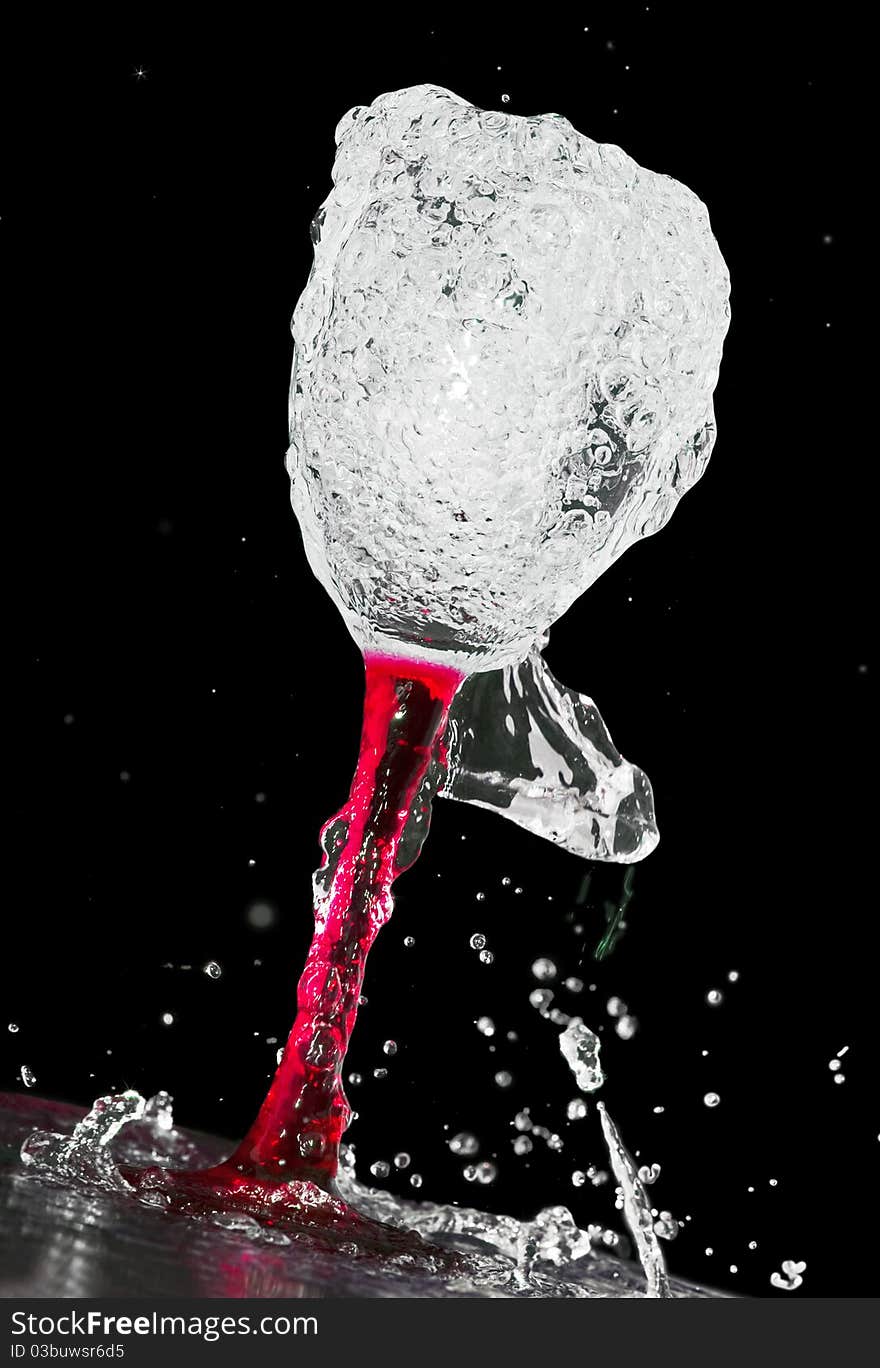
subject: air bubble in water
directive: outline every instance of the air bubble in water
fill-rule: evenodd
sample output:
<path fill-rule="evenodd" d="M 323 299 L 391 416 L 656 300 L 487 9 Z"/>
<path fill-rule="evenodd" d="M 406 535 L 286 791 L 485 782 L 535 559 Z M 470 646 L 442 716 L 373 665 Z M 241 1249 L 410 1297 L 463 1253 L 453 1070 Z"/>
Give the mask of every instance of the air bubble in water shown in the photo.
<path fill-rule="evenodd" d="M 532 973 L 534 977 L 540 981 L 545 982 L 555 979 L 557 972 L 557 966 L 553 961 L 545 957 L 539 957 L 532 965 Z"/>
<path fill-rule="evenodd" d="M 570 1101 L 567 1106 L 567 1118 L 570 1120 L 578 1120 L 586 1117 L 588 1110 L 586 1102 L 583 1099 L 577 1098 Z"/>
<path fill-rule="evenodd" d="M 385 1041 L 382 1048 L 386 1056 L 392 1057 L 396 1055 L 398 1051 L 398 1045 L 394 1040 L 390 1039 Z"/>
<path fill-rule="evenodd" d="M 36 1076 L 29 1066 L 25 1064 L 20 1067 L 20 1076 L 23 1083 L 26 1087 L 31 1088 L 35 1086 L 37 1081 Z"/>
<path fill-rule="evenodd" d="M 480 950 L 479 958 L 481 962 L 488 965 L 493 963 L 495 957 L 493 952 L 487 949 Z"/>
<path fill-rule="evenodd" d="M 719 1105 L 721 1098 L 716 1092 L 707 1092 L 703 1099 L 704 1105 L 710 1108 L 713 1108 Z"/>
<path fill-rule="evenodd" d="M 470 1133 L 462 1132 L 453 1136 L 448 1142 L 448 1146 L 453 1153 L 457 1155 L 471 1156 L 476 1154 L 479 1150 L 479 1142 L 476 1136 Z"/>
<path fill-rule="evenodd" d="M 481 933 L 474 933 L 470 938 L 469 943 L 472 949 L 481 950 L 486 946 L 486 936 Z"/>
<path fill-rule="evenodd" d="M 377 1161 L 370 1165 L 370 1171 L 372 1175 L 378 1178 L 386 1178 L 390 1172 L 390 1165 L 385 1161 Z"/>

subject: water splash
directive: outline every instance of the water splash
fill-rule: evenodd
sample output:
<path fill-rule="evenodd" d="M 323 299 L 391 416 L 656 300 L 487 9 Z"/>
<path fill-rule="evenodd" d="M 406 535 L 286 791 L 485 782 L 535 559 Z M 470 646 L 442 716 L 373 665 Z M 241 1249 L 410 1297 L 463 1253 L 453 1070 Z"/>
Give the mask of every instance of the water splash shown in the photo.
<path fill-rule="evenodd" d="M 613 1171 L 622 1191 L 624 1215 L 635 1242 L 645 1274 L 649 1297 L 664 1298 L 671 1295 L 664 1257 L 655 1232 L 651 1207 L 633 1160 L 624 1146 L 618 1130 L 604 1103 L 598 1102 L 600 1119 Z"/>

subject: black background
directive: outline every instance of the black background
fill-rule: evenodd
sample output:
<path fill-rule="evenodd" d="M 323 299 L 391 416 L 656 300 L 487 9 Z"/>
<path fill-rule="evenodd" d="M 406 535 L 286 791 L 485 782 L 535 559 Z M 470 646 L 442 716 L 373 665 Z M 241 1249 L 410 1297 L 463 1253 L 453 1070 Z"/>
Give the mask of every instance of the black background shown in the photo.
<path fill-rule="evenodd" d="M 562 1201 L 580 1221 L 622 1226 L 611 1189 L 571 1186 L 573 1170 L 606 1165 L 597 1116 L 566 1123 L 573 1088 L 550 1025 L 527 1004 L 536 955 L 558 962 L 557 1004 L 603 1029 L 607 1101 L 629 1147 L 662 1167 L 655 1203 L 689 1222 L 668 1253 L 672 1271 L 763 1297 L 783 1258 L 808 1261 L 802 1295 L 863 1294 L 875 1284 L 870 1252 L 877 1132 L 867 1023 L 876 971 L 866 947 L 875 820 L 864 748 L 869 685 L 864 577 L 871 531 L 871 356 L 854 337 L 870 277 L 854 237 L 868 154 L 857 146 L 860 38 L 841 11 L 824 27 L 780 6 L 775 13 L 657 6 L 579 7 L 490 31 L 453 17 L 230 19 L 189 34 L 151 22 L 127 32 L 96 22 L 7 42 L 3 91 L 7 151 L 0 210 L 7 358 L 6 531 L 15 701 L 7 712 L 12 842 L 8 865 L 0 1087 L 15 1090 L 27 1063 L 41 1093 L 86 1103 L 107 1089 L 171 1090 L 180 1122 L 238 1137 L 253 1117 L 291 1019 L 294 985 L 310 935 L 310 884 L 320 823 L 343 803 L 356 752 L 362 679 L 357 651 L 304 561 L 284 474 L 291 314 L 310 267 L 309 221 L 328 191 L 335 125 L 347 109 L 400 86 L 434 81 L 479 105 L 519 114 L 560 111 L 581 131 L 687 183 L 705 200 L 732 278 L 732 320 L 715 400 L 719 438 L 706 475 L 660 534 L 631 549 L 555 627 L 547 659 L 561 680 L 594 696 L 619 747 L 652 777 L 663 840 L 636 873 L 626 935 L 602 966 L 592 958 L 624 871 L 596 866 L 587 904 L 574 907 L 585 865 L 489 814 L 438 801 L 424 857 L 399 883 L 395 916 L 375 946 L 349 1063 L 358 1169 L 407 1149 L 422 1197 L 526 1214 Z M 522 1106 L 565 1139 L 563 1152 L 513 1156 L 511 1119 Z M 469 1186 L 445 1140 L 466 1128 L 500 1169 L 491 1187 Z M 619 1041 L 604 1008 L 610 994 L 621 995 L 641 1024 L 633 1040 Z M 278 909 L 274 926 L 258 932 L 245 914 L 260 899 Z M 485 932 L 496 962 L 482 965 L 468 940 Z M 560 983 L 573 973 L 597 987 L 575 998 Z M 473 1024 L 484 1013 L 499 1027 L 490 1041 Z M 827 1064 L 845 1044 L 841 1086 Z M 216 983 L 200 971 L 210 958 L 224 966 Z M 515 1075 L 507 1091 L 492 1082 L 501 1067 Z"/>

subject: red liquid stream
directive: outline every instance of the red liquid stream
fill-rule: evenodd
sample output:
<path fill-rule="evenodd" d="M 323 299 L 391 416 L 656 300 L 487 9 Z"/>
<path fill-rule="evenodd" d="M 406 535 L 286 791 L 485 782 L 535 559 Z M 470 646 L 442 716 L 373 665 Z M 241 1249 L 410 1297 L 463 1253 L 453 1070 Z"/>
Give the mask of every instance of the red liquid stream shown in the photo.
<path fill-rule="evenodd" d="M 441 746 L 449 707 L 464 675 L 447 667 L 371 654 L 365 657 L 366 687 L 360 751 L 348 801 L 321 829 L 324 862 L 315 875 L 315 931 L 297 993 L 297 1014 L 271 1087 L 249 1132 L 227 1162 L 199 1172 L 121 1170 L 139 1190 L 162 1190 L 174 1205 L 192 1211 L 220 1210 L 308 1217 L 308 1223 L 343 1227 L 355 1237 L 373 1225 L 351 1211 L 335 1194 L 340 1142 L 351 1115 L 340 1073 L 357 1014 L 368 952 L 378 932 L 392 914 L 392 881 L 416 858 L 428 826 L 430 802 L 424 799 L 422 811 L 412 811 L 433 754 Z M 401 851 L 401 839 L 410 819 L 422 825 L 415 839 Z"/>

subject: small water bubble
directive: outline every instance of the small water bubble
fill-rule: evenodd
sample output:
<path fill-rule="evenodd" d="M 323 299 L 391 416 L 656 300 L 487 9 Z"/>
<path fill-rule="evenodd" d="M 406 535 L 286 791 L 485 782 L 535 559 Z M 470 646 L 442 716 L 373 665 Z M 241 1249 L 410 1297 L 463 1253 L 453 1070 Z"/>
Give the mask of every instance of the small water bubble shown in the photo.
<path fill-rule="evenodd" d="M 469 943 L 471 948 L 480 951 L 486 946 L 487 937 L 482 933 L 474 933 L 470 938 Z"/>
<path fill-rule="evenodd" d="M 772 1178 L 768 1180 L 770 1186 L 775 1188 L 778 1184 L 778 1179 Z"/>
<path fill-rule="evenodd" d="M 475 898 L 476 901 L 481 902 L 485 901 L 485 896 L 486 896 L 484 892 L 481 891 L 476 893 Z"/>
<path fill-rule="evenodd" d="M 836 1073 L 833 1080 L 835 1084 L 843 1084 L 845 1081 L 845 1075 L 841 1073 Z"/>
<path fill-rule="evenodd" d="M 506 1088 L 510 1087 L 513 1081 L 513 1076 L 508 1070 L 501 1070 L 495 1073 L 494 1080 L 497 1086 L 501 1088 Z"/>
<path fill-rule="evenodd" d="M 10 1022 L 8 1026 L 8 1031 L 13 1034 L 18 1033 L 19 1029 L 20 1029 L 18 1024 L 14 1022 Z"/>
<path fill-rule="evenodd" d="M 509 887 L 512 881 L 511 881 L 510 877 L 504 876 L 501 881 L 503 887 Z"/>
<path fill-rule="evenodd" d="M 566 1112 L 568 1120 L 579 1120 L 584 1118 L 588 1113 L 588 1108 L 586 1103 L 583 1099 L 575 1098 L 568 1103 Z"/>
<path fill-rule="evenodd" d="M 475 1181 L 477 1173 L 476 1166 L 472 1165 L 468 1165 L 462 1170 L 462 1174 L 466 1181 L 471 1182 Z"/>
<path fill-rule="evenodd" d="M 782 1272 L 772 1272 L 770 1279 L 771 1284 L 779 1290 L 793 1291 L 800 1287 L 803 1282 L 802 1274 L 806 1269 L 806 1262 L 797 1262 L 790 1260 L 782 1261 Z"/>
<path fill-rule="evenodd" d="M 514 895 L 521 895 L 523 892 L 523 888 L 520 886 L 516 886 L 514 889 Z"/>
<path fill-rule="evenodd" d="M 415 939 L 412 935 L 404 937 L 403 943 L 404 947 L 408 948 L 412 948 L 415 944 Z"/>
<path fill-rule="evenodd" d="M 461 1132 L 453 1136 L 448 1142 L 449 1149 L 456 1155 L 472 1156 L 479 1152 L 479 1142 L 476 1136 L 467 1132 Z"/>
<path fill-rule="evenodd" d="M 637 1018 L 629 1014 L 625 1014 L 616 1021 L 615 1028 L 616 1032 L 619 1037 L 624 1040 L 629 1040 L 634 1036 L 638 1028 L 638 1022 Z"/>
<path fill-rule="evenodd" d="M 390 1165 L 385 1161 L 377 1161 L 370 1165 L 370 1171 L 373 1176 L 384 1179 L 390 1174 Z"/>
<path fill-rule="evenodd" d="M 573 976 L 565 979 L 564 985 L 567 990 L 573 993 L 579 993 L 583 991 L 584 984 L 582 979 Z"/>
<path fill-rule="evenodd" d="M 837 1072 L 841 1067 L 841 1063 L 838 1058 L 834 1058 L 828 1062 L 828 1068 L 832 1071 Z"/>
<path fill-rule="evenodd" d="M 221 966 L 215 961 L 211 960 L 206 963 L 203 968 L 204 974 L 215 981 L 220 978 L 222 974 Z"/>
<path fill-rule="evenodd" d="M 415 1189 L 421 1188 L 423 1183 L 423 1179 L 421 1175 L 417 1173 L 413 1173 L 410 1177 L 409 1181 L 411 1186 Z"/>
<path fill-rule="evenodd" d="M 706 995 L 706 1002 L 711 1006 L 717 1006 L 721 1004 L 723 1000 L 723 995 L 721 991 L 717 989 L 711 989 Z"/>
<path fill-rule="evenodd" d="M 667 1211 L 661 1211 L 658 1218 L 654 1224 L 654 1232 L 658 1237 L 668 1241 L 675 1239 L 678 1236 L 680 1228 L 679 1222 Z"/>
<path fill-rule="evenodd" d="M 513 1139 L 512 1145 L 515 1154 L 521 1156 L 532 1152 L 533 1148 L 533 1142 L 529 1136 L 525 1135 L 519 1135 Z"/>
<path fill-rule="evenodd" d="M 534 977 L 540 981 L 545 982 L 555 979 L 557 972 L 557 966 L 551 959 L 544 957 L 539 957 L 532 965 L 531 971 Z"/>
<path fill-rule="evenodd" d="M 729 982 L 734 983 L 738 981 L 740 976 L 738 971 L 732 970 L 727 973 L 727 978 Z"/>
<path fill-rule="evenodd" d="M 264 930 L 272 926 L 277 919 L 277 913 L 275 907 L 266 901 L 255 901 L 248 908 L 246 912 L 246 920 L 253 929 Z"/>
<path fill-rule="evenodd" d="M 757 1247 L 757 1241 L 753 1240 L 748 1243 L 749 1250 L 754 1251 Z"/>
<path fill-rule="evenodd" d="M 27 1088 L 31 1088 L 35 1086 L 37 1082 L 36 1076 L 32 1070 L 28 1065 L 23 1064 L 20 1069 L 20 1076 L 23 1083 Z"/>
<path fill-rule="evenodd" d="M 373 1077 L 378 1080 L 382 1080 L 388 1077 L 388 1070 L 385 1068 L 377 1068 L 373 1070 Z"/>
<path fill-rule="evenodd" d="M 495 1032 L 495 1025 L 492 1019 L 487 1016 L 480 1016 L 475 1023 L 477 1028 L 480 1033 L 487 1037 L 493 1036 Z"/>
<path fill-rule="evenodd" d="M 493 952 L 487 949 L 480 950 L 479 958 L 482 963 L 489 965 L 493 964 L 495 956 Z"/>
<path fill-rule="evenodd" d="M 361 1074 L 357 1072 L 353 1072 L 348 1075 L 348 1083 L 352 1086 L 359 1086 L 363 1083 L 363 1078 Z"/>
<path fill-rule="evenodd" d="M 501 100 L 503 104 L 509 104 L 511 96 L 505 93 L 501 95 Z"/>
<path fill-rule="evenodd" d="M 169 1012 L 166 1012 L 162 1014 L 161 1020 L 164 1025 L 169 1026 L 174 1023 L 174 1018 L 173 1014 Z"/>
<path fill-rule="evenodd" d="M 477 1182 L 483 1185 L 489 1185 L 494 1181 L 497 1175 L 497 1168 L 495 1164 L 490 1161 L 483 1161 L 476 1166 L 475 1176 Z"/>
<path fill-rule="evenodd" d="M 396 1168 L 402 1170 L 407 1168 L 411 1161 L 411 1156 L 405 1152 L 399 1152 L 394 1157 L 394 1164 Z"/>
<path fill-rule="evenodd" d="M 575 1170 L 571 1176 L 571 1181 L 573 1186 L 578 1187 L 584 1186 L 587 1181 L 587 1177 L 586 1173 L 580 1170 Z"/>
<path fill-rule="evenodd" d="M 606 1009 L 609 1016 L 616 1018 L 620 1017 L 626 1014 L 627 1010 L 627 1005 L 622 999 L 616 996 L 612 996 L 608 1001 L 606 1005 Z"/>
<path fill-rule="evenodd" d="M 706 1107 L 713 1108 L 719 1105 L 721 1098 L 716 1092 L 709 1092 L 704 1095 L 703 1102 Z"/>
<path fill-rule="evenodd" d="M 398 1053 L 398 1045 L 392 1038 L 383 1042 L 383 1051 L 386 1056 L 393 1057 Z"/>

